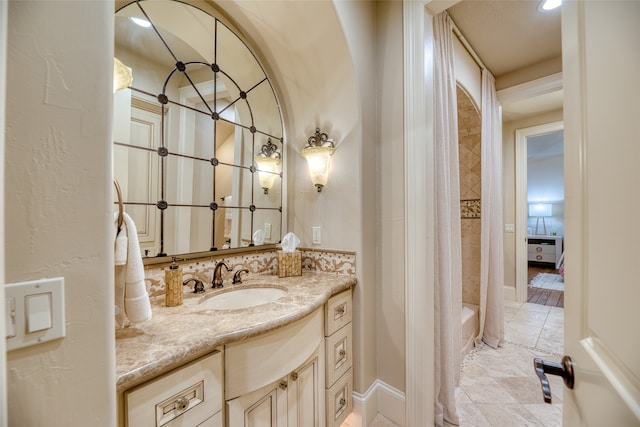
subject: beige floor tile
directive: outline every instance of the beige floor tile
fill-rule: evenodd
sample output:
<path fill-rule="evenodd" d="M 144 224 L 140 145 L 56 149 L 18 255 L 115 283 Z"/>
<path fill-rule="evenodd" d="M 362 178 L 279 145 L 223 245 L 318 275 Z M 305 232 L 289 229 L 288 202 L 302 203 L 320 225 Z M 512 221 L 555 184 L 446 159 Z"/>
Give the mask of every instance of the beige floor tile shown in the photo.
<path fill-rule="evenodd" d="M 458 413 L 461 427 L 465 426 L 468 427 L 492 427 L 492 426 L 482 413 L 478 407 L 474 404 L 470 403 L 463 403 L 457 405 L 458 409 Z"/>
<path fill-rule="evenodd" d="M 530 412 L 546 427 L 562 427 L 562 418 L 563 406 L 560 404 L 546 404 L 542 403 L 538 404 L 525 405 L 526 409 Z"/>
<path fill-rule="evenodd" d="M 477 377 L 471 378 L 464 376 L 461 380 L 461 388 L 469 397 L 473 403 L 518 403 L 517 400 L 501 387 L 496 378 L 486 377 Z"/>
<path fill-rule="evenodd" d="M 558 377 L 548 376 L 552 393 L 553 405 L 544 404 L 540 382 L 535 372 L 533 361 L 536 357 L 551 361 L 557 362 L 561 359 L 563 342 L 564 309 L 560 308 L 541 306 L 537 304 L 505 302 L 505 344 L 497 350 L 486 346 L 475 348 L 463 359 L 460 391 L 457 395 L 458 410 L 462 427 L 511 427 L 516 426 L 549 427 L 562 426 L 562 406 L 564 387 L 562 379 Z"/>
<path fill-rule="evenodd" d="M 480 411 L 489 422 L 492 427 L 546 427 L 530 412 L 522 405 L 518 404 L 506 404 L 502 405 L 488 404 L 478 404 L 478 408 Z"/>
<path fill-rule="evenodd" d="M 398 427 L 398 426 L 380 414 L 378 414 L 370 425 L 369 427 Z"/>

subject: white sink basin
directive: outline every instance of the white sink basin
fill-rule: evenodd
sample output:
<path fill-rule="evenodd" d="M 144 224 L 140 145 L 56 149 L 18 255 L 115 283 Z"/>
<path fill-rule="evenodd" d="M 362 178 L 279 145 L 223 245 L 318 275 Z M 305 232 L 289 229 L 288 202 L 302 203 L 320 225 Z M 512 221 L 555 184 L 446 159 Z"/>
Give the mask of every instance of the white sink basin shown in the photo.
<path fill-rule="evenodd" d="M 250 288 L 243 288 L 233 290 L 219 294 L 204 300 L 199 304 L 200 308 L 223 310 L 240 309 L 252 307 L 264 304 L 278 299 L 286 295 L 287 291 L 279 288 L 265 287 L 254 287 Z"/>

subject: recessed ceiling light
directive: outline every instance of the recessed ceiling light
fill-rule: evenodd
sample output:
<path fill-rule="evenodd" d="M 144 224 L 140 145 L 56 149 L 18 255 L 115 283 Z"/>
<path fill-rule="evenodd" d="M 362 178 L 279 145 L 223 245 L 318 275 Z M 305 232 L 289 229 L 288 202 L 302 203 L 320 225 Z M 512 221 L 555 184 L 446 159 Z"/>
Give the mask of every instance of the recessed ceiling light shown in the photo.
<path fill-rule="evenodd" d="M 543 0 L 539 3 L 538 7 L 538 11 L 544 12 L 552 10 L 557 8 L 561 6 L 562 2 L 562 0 Z"/>
<path fill-rule="evenodd" d="M 151 27 L 151 23 L 145 19 L 134 17 L 130 17 L 130 20 L 136 24 L 142 27 L 147 28 Z"/>
<path fill-rule="evenodd" d="M 562 4 L 562 0 L 542 0 L 538 5 L 538 10 L 541 12 L 547 12 L 551 10 L 556 9 Z"/>

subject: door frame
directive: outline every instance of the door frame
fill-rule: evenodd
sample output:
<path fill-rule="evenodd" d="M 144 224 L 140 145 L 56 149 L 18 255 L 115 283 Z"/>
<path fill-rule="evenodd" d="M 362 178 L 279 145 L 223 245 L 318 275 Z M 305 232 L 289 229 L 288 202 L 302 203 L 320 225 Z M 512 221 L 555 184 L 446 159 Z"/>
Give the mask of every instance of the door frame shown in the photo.
<path fill-rule="evenodd" d="M 528 264 L 528 250 L 527 219 L 528 218 L 527 207 L 527 138 L 530 137 L 564 130 L 564 121 L 556 121 L 539 125 L 516 130 L 515 146 L 515 158 L 516 156 L 515 169 L 516 176 L 515 183 L 515 221 L 516 241 L 515 250 L 516 254 L 515 258 L 516 270 L 516 301 L 521 302 L 527 301 Z"/>
<path fill-rule="evenodd" d="M 1 131 L 0 136 L 0 166 L 0 204 L 0 243 L 0 302 L 0 316 L 2 328 L 0 330 L 4 331 L 5 307 L 5 265 L 4 261 L 5 257 L 4 212 L 4 174 L 5 118 L 6 112 L 5 108 L 6 88 L 7 41 L 8 7 L 8 2 L 0 1 L 0 127 Z M 7 426 L 8 418 L 6 375 L 0 376 L 0 426 Z M 7 372 L 6 359 L 6 344 L 4 338 L 0 340 L 0 372 L 4 373 Z"/>

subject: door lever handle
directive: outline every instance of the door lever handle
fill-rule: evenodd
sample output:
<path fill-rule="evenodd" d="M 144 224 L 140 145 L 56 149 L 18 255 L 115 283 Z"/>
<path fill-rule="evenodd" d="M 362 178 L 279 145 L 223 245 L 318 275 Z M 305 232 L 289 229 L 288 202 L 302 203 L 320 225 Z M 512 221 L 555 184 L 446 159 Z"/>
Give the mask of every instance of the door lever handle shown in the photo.
<path fill-rule="evenodd" d="M 540 380 L 545 403 L 552 403 L 551 392 L 548 379 L 545 374 L 557 375 L 562 377 L 566 386 L 570 389 L 573 389 L 574 383 L 574 372 L 572 359 L 568 356 L 563 356 L 561 363 L 545 361 L 538 358 L 534 358 L 534 368 Z"/>

